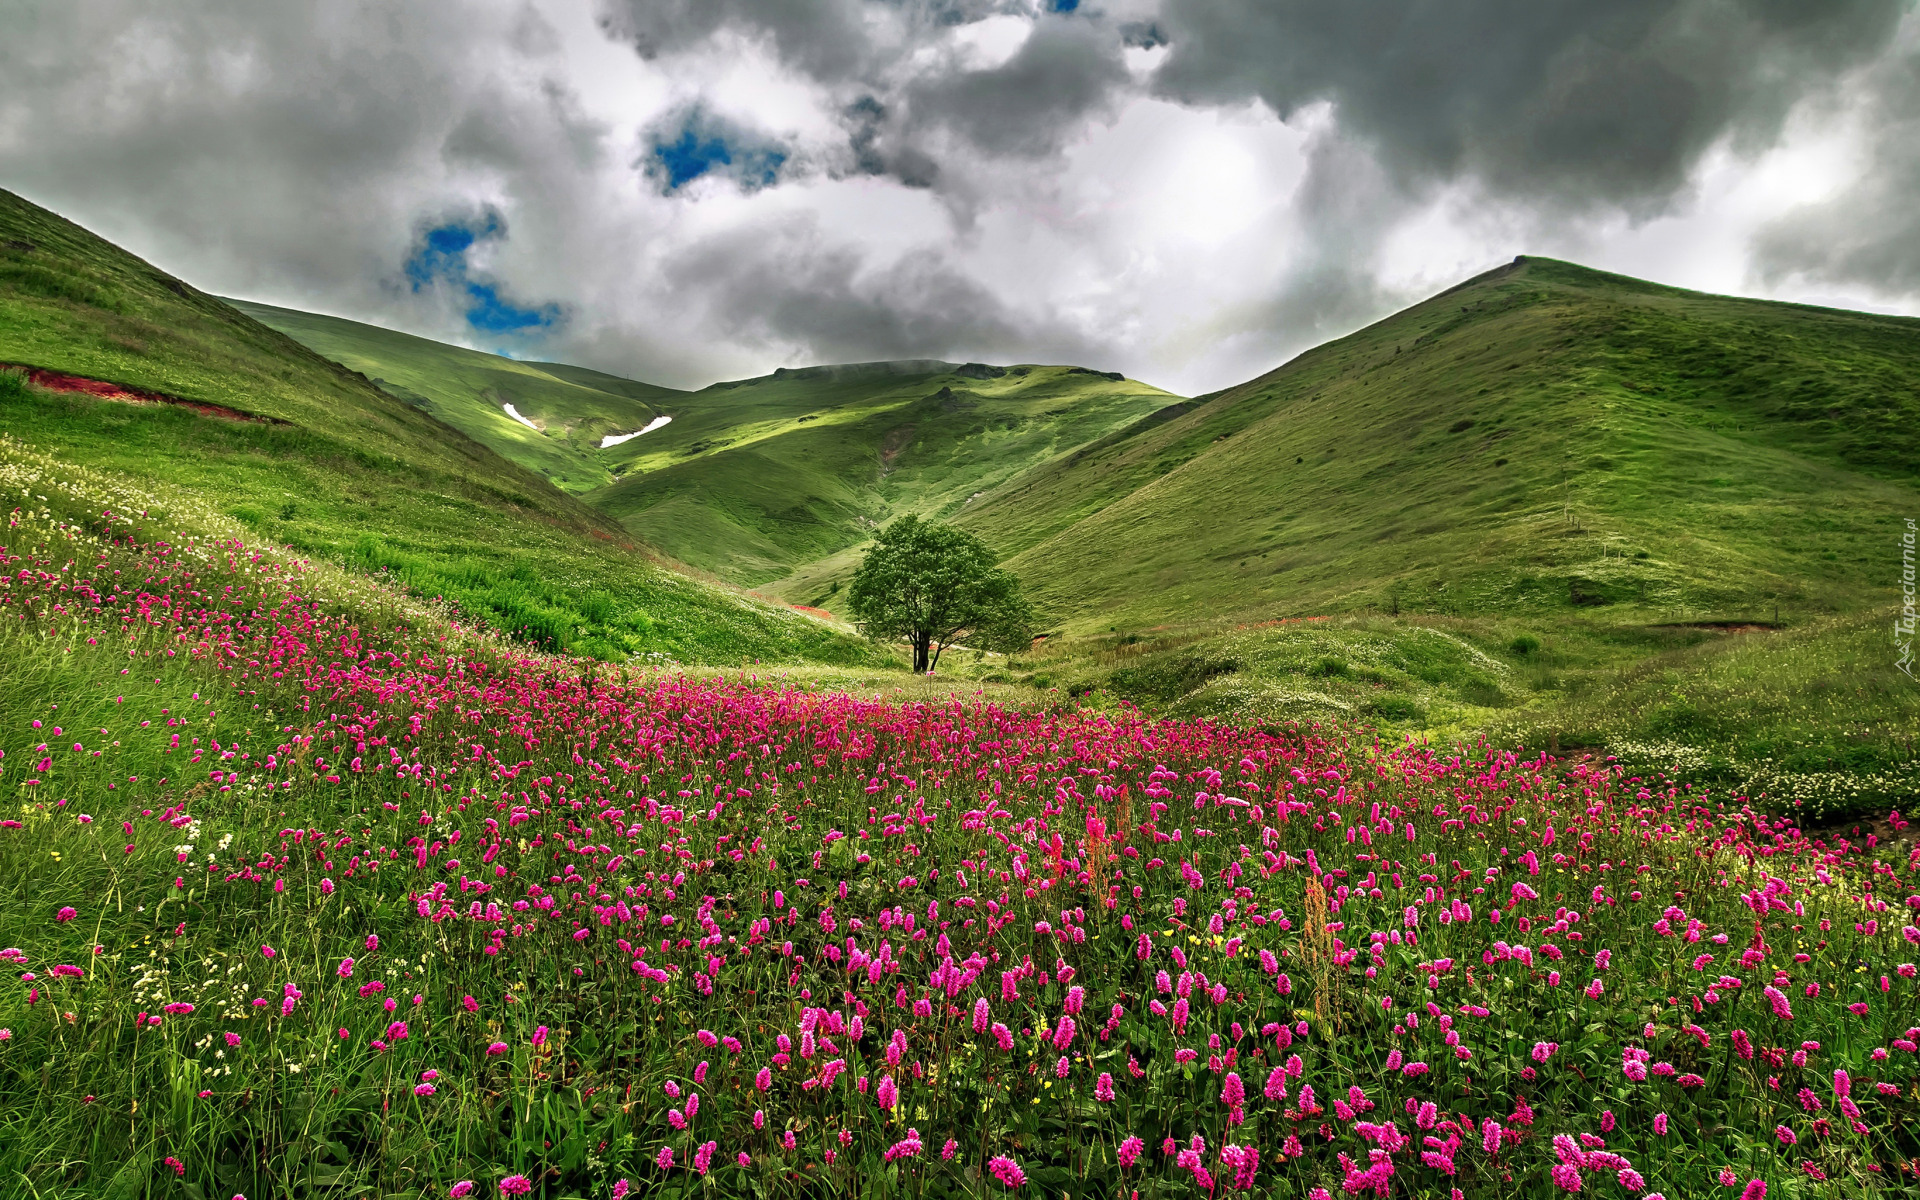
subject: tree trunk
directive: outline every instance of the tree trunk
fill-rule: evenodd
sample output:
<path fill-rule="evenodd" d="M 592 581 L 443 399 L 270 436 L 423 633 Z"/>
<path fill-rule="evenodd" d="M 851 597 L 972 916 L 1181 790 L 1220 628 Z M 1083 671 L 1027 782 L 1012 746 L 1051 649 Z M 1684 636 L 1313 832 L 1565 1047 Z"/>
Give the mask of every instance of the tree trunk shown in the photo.
<path fill-rule="evenodd" d="M 925 674 L 929 668 L 929 661 L 930 637 L 923 635 L 915 637 L 913 641 L 914 653 L 914 673 L 919 674 Z"/>

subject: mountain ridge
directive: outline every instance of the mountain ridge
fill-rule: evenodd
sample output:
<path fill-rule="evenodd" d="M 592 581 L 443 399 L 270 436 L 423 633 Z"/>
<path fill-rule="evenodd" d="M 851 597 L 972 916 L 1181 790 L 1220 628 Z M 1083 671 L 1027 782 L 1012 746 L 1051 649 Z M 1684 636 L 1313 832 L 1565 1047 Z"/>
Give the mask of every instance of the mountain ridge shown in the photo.
<path fill-rule="evenodd" d="M 1350 587 L 1325 580 L 1289 595 L 1248 577 L 1234 613 L 1279 603 L 1283 612 L 1391 604 L 1382 587 L 1396 580 L 1428 590 L 1451 568 L 1484 591 L 1498 574 L 1484 554 L 1436 546 L 1429 525 L 1465 519 L 1421 455 L 1445 454 L 1449 470 L 1505 468 L 1525 441 L 1533 444 L 1518 477 L 1475 476 L 1466 490 L 1512 509 L 1517 485 L 1532 510 L 1579 509 L 1575 523 L 1603 516 L 1623 543 L 1675 533 L 1663 522 L 1642 520 L 1601 474 L 1663 445 L 1760 456 L 1739 473 L 1747 490 L 1764 490 L 1769 472 L 1791 492 L 1814 497 L 1828 485 L 1860 499 L 1884 521 L 1911 493 L 1920 416 L 1920 320 L 1707 296 L 1540 258 L 1522 257 L 1163 419 L 1144 421 L 1081 454 L 1054 461 L 982 500 L 959 519 L 1002 549 L 1069 620 L 1099 608 L 1154 625 L 1177 614 L 1124 596 L 1111 564 L 1161 560 L 1160 581 L 1178 585 L 1203 568 L 1191 549 L 1208 541 L 1211 559 L 1237 563 L 1249 552 L 1269 558 L 1284 538 L 1169 538 L 1176 508 L 1234 497 L 1244 517 L 1325 525 L 1318 517 L 1374 495 L 1381 538 L 1436 554 L 1433 562 L 1392 565 L 1365 550 L 1369 537 L 1347 528 L 1333 540 L 1357 558 Z M 1677 557 L 1666 580 L 1646 579 L 1674 605 L 1711 607 L 1742 592 L 1726 578 L 1709 579 Z M 1715 498 L 1687 485 L 1681 464 L 1664 462 L 1638 482 L 1710 507 Z M 1769 568 L 1764 589 L 1842 605 L 1844 588 L 1821 588 Z M 1329 555 L 1331 530 L 1322 527 L 1290 547 L 1299 569 Z M 1145 524 L 1161 532 L 1134 559 L 1128 529 Z M 1582 565 L 1556 560 L 1569 596 L 1580 594 Z M 1801 372 L 1831 375 L 1832 389 L 1809 401 Z M 1176 587 L 1194 607 L 1226 589 Z M 1589 574 L 1621 574 L 1609 556 L 1595 552 Z M 1410 488 L 1427 491 L 1425 506 L 1398 504 Z M 1253 475 L 1277 481 L 1265 491 L 1243 484 Z M 1854 536 L 1862 522 L 1827 512 Z M 1078 609 L 1057 599 L 1071 591 L 1083 598 Z M 1848 381 L 1856 372 L 1873 376 L 1870 387 Z M 1543 553 L 1529 533 L 1525 555 Z M 1755 552 L 1754 529 L 1738 535 Z"/>
<path fill-rule="evenodd" d="M 356 372 L 12 192 L 0 190 L 0 360 L 188 402 L 134 404 L 84 387 L 40 388 L 18 372 L 0 377 L 0 431 L 77 469 L 160 483 L 191 499 L 194 521 L 204 520 L 396 582 L 417 594 L 456 605 L 464 616 L 549 650 L 620 660 L 635 656 L 738 662 L 755 657 L 851 662 L 885 659 L 880 652 L 814 620 L 669 572 L 618 523 Z M 205 405 L 269 420 L 213 419 Z"/>

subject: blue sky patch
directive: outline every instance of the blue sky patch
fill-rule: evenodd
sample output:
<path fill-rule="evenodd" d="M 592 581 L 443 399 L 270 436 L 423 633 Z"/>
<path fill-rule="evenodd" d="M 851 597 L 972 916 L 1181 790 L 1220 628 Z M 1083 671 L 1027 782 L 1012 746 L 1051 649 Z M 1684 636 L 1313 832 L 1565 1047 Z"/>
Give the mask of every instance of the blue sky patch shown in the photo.
<path fill-rule="evenodd" d="M 657 182 L 663 194 L 673 194 L 696 179 L 711 175 L 731 178 L 744 190 L 751 191 L 774 185 L 789 157 L 787 151 L 769 137 L 713 115 L 697 104 L 685 109 L 654 130 L 642 165 L 647 174 Z"/>
<path fill-rule="evenodd" d="M 468 323 L 477 330 L 496 333 L 519 332 L 553 325 L 561 316 L 559 306 L 549 304 L 534 308 L 521 308 L 500 299 L 494 286 L 469 282 L 466 291 L 473 303 L 465 313 Z"/>
<path fill-rule="evenodd" d="M 564 310 L 557 304 L 524 306 L 502 296 L 503 286 L 496 280 L 471 272 L 468 254 L 477 243 L 502 239 L 507 235 L 498 214 L 490 212 L 472 221 L 452 221 L 424 230 L 403 270 L 414 294 L 443 285 L 458 289 L 466 299 L 463 315 L 469 327 L 480 334 L 536 334 L 564 321 Z"/>
<path fill-rule="evenodd" d="M 733 157 L 726 143 L 718 138 L 701 139 L 693 129 L 685 129 L 677 141 L 655 145 L 653 157 L 664 173 L 666 190 L 674 190 L 718 166 L 730 166 Z"/>

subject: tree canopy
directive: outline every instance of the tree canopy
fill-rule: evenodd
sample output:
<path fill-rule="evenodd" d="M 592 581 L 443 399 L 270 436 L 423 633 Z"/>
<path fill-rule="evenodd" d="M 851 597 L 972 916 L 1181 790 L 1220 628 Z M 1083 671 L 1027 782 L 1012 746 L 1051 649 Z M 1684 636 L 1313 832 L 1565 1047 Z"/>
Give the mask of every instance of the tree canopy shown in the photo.
<path fill-rule="evenodd" d="M 877 640 L 904 639 L 913 646 L 915 673 L 931 672 L 944 648 L 960 640 L 980 648 L 1015 651 L 1031 644 L 1032 613 L 1015 575 L 998 567 L 992 551 L 976 536 L 950 526 L 906 515 L 883 529 L 867 552 L 850 585 L 849 608 L 856 624 L 866 636 Z"/>

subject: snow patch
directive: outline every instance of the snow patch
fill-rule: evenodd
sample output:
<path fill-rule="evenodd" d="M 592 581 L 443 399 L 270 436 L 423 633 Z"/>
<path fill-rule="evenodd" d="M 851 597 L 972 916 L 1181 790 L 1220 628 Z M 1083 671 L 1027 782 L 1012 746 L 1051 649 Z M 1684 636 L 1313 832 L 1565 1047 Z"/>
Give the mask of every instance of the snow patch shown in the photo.
<path fill-rule="evenodd" d="M 515 405 L 511 403 L 504 403 L 503 408 L 506 414 L 516 421 L 536 432 L 544 432 L 535 423 L 517 411 Z"/>
<path fill-rule="evenodd" d="M 608 435 L 603 438 L 600 448 L 604 449 L 620 445 L 642 435 L 656 430 L 670 423 L 673 418 L 665 414 L 654 419 L 643 428 L 632 433 L 617 435 Z"/>

